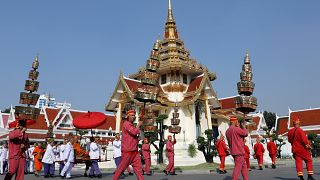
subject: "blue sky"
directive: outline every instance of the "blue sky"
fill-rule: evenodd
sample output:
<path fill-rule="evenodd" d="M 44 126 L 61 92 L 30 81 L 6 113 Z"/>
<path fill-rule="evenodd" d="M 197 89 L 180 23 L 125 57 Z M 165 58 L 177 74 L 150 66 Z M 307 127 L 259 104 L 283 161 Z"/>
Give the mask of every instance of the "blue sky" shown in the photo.
<path fill-rule="evenodd" d="M 23 91 L 24 83 L 35 55 L 39 52 L 40 62 L 40 88 L 39 93 L 50 92 L 60 102 L 66 101 L 71 103 L 74 109 L 104 111 L 104 107 L 113 91 L 121 68 L 126 75 L 136 72 L 139 67 L 144 66 L 154 42 L 158 35 L 162 36 L 167 13 L 168 0 L 134 0 L 101 1 L 95 0 L 57 0 L 53 1 L 29 0 L 27 1 L 0 1 L 0 57 L 1 67 L 0 74 L 2 86 L 0 96 L 0 109 L 17 105 L 20 91 Z M 173 14 L 176 21 L 180 37 L 185 41 L 185 47 L 191 51 L 191 56 L 217 74 L 218 79 L 212 83 L 220 98 L 237 95 L 236 85 L 245 53 L 245 48 L 249 49 L 256 87 L 254 95 L 258 98 L 258 109 L 275 112 L 280 115 L 287 115 L 289 106 L 292 110 L 320 107 L 320 86 L 318 78 L 320 77 L 320 1 L 316 0 L 303 1 L 293 0 L 222 0 L 199 0 L 195 1 L 187 0 L 172 0 Z"/>

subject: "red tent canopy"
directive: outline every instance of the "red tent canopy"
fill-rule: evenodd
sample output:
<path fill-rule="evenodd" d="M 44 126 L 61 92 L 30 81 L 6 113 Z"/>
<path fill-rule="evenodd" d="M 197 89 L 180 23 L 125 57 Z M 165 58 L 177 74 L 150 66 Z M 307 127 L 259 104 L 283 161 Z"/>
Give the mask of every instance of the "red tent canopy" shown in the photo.
<path fill-rule="evenodd" d="M 98 112 L 89 112 L 78 116 L 73 119 L 73 124 L 76 128 L 81 129 L 92 129 L 97 127 L 103 124 L 106 120 L 106 116 L 104 113 Z"/>
<path fill-rule="evenodd" d="M 16 119 L 16 120 L 10 123 L 9 124 L 9 128 L 13 128 L 17 127 L 18 121 L 21 119 Z M 27 121 L 26 119 L 26 123 L 27 127 L 29 125 L 35 124 L 37 122 L 34 120 L 28 119 Z"/>

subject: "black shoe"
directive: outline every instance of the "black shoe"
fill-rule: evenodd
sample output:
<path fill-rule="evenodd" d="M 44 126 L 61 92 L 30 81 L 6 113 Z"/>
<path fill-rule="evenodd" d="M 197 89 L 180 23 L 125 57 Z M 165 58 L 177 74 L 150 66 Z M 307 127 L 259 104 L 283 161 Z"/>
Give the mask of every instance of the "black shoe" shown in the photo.
<path fill-rule="evenodd" d="M 49 175 L 45 175 L 44 178 L 49 178 L 50 176 Z"/>
<path fill-rule="evenodd" d="M 167 175 L 168 175 L 168 172 L 165 170 L 162 171 Z"/>
<path fill-rule="evenodd" d="M 128 175 L 133 176 L 131 175 L 135 175 L 131 172 L 129 172 Z"/>
<path fill-rule="evenodd" d="M 56 177 L 54 175 L 50 175 L 51 179 L 52 178 Z"/>
<path fill-rule="evenodd" d="M 311 176 L 313 175 L 308 175 L 308 176 L 307 180 L 316 180 Z"/>
<path fill-rule="evenodd" d="M 88 177 L 87 173 L 84 173 L 84 177 Z"/>
<path fill-rule="evenodd" d="M 94 176 L 92 175 L 87 176 L 90 178 L 94 178 Z"/>
<path fill-rule="evenodd" d="M 274 164 L 272 164 L 272 169 L 276 169 L 276 165 Z"/>
<path fill-rule="evenodd" d="M 120 179 L 125 179 L 126 176 L 122 173 L 119 178 Z"/>
<path fill-rule="evenodd" d="M 225 175 L 227 172 L 225 169 L 224 171 Z"/>
<path fill-rule="evenodd" d="M 220 170 L 217 172 L 220 174 L 225 174 L 224 171 Z"/>
<path fill-rule="evenodd" d="M 97 178 L 102 178 L 102 174 L 98 174 L 100 175 L 97 175 Z"/>
<path fill-rule="evenodd" d="M 299 180 L 304 180 L 304 177 L 302 176 L 298 176 Z"/>
<path fill-rule="evenodd" d="M 174 172 L 172 173 L 169 174 L 171 175 L 178 175 Z"/>
<path fill-rule="evenodd" d="M 263 170 L 262 166 L 259 166 L 259 170 Z"/>
<path fill-rule="evenodd" d="M 150 173 L 145 174 L 148 176 L 152 176 L 152 174 Z"/>
<path fill-rule="evenodd" d="M 65 179 L 65 176 L 61 176 L 60 174 L 60 178 L 63 179 Z"/>

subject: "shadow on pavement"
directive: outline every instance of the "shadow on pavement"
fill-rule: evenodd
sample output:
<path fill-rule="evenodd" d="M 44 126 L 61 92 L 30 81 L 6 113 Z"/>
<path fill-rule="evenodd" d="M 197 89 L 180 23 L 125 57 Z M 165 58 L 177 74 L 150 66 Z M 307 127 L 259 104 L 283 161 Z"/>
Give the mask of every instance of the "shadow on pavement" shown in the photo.
<path fill-rule="evenodd" d="M 230 176 L 228 176 L 223 179 L 224 180 L 231 180 L 233 178 Z"/>
<path fill-rule="evenodd" d="M 287 180 L 296 180 L 298 178 L 288 178 L 278 177 L 274 177 L 274 179 Z"/>

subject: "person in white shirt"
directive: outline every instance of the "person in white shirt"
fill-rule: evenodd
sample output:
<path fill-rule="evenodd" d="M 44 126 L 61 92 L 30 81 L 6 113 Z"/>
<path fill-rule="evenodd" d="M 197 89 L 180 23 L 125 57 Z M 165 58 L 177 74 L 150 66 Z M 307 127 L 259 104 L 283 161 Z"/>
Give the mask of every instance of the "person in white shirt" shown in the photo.
<path fill-rule="evenodd" d="M 95 176 L 99 178 L 102 178 L 102 176 L 98 163 L 99 158 L 100 160 L 100 149 L 97 143 L 96 142 L 94 137 L 90 137 L 90 149 L 89 154 L 91 162 L 91 166 L 89 174 L 89 178 L 90 176 L 91 178 Z"/>
<path fill-rule="evenodd" d="M 117 169 L 121 161 L 121 155 L 122 157 L 121 150 L 121 144 L 120 135 L 121 134 L 117 133 L 116 132 L 115 139 L 113 142 L 114 156 L 114 158 Z M 133 175 L 133 174 L 130 169 L 130 166 L 128 166 L 127 170 L 129 174 L 129 175 Z"/>
<path fill-rule="evenodd" d="M 58 146 L 59 156 L 58 163 L 59 161 L 59 174 L 61 173 L 63 168 L 64 168 L 64 152 L 66 147 L 67 141 L 68 143 L 68 138 L 65 138 L 63 143 L 62 143 Z"/>
<path fill-rule="evenodd" d="M 24 169 L 24 173 L 27 174 L 29 173 L 29 168 L 30 162 L 29 164 L 30 158 L 29 153 L 27 148 L 25 151 L 25 153 L 26 159 Z"/>
<path fill-rule="evenodd" d="M 29 149 L 28 147 L 29 161 L 29 168 L 28 166 L 29 170 L 28 172 L 31 174 L 33 174 L 34 170 L 34 156 L 32 154 L 34 150 L 34 144 L 32 147 L 31 145 Z"/>
<path fill-rule="evenodd" d="M 74 150 L 73 146 L 74 138 L 73 134 L 69 134 L 69 138 L 64 150 L 63 159 L 65 164 L 63 169 L 62 170 L 60 174 L 61 178 L 67 177 L 65 178 L 69 179 L 71 178 L 71 172 L 75 159 L 74 155 Z"/>
<path fill-rule="evenodd" d="M 42 162 L 44 166 L 44 177 L 46 178 L 50 177 L 54 177 L 54 167 L 55 157 L 53 149 L 54 144 L 54 140 L 49 138 L 47 147 L 42 159 Z"/>
<path fill-rule="evenodd" d="M 88 177 L 87 173 L 91 166 L 91 163 L 90 158 L 89 160 L 85 160 L 85 170 L 84 177 Z M 91 143 L 89 138 L 89 142 L 86 143 L 86 152 L 90 152 L 90 143 Z"/>
<path fill-rule="evenodd" d="M 8 160 L 8 151 L 7 144 L 3 144 L 0 150 L 0 174 L 3 175 L 7 167 L 8 163 L 7 164 Z"/>

